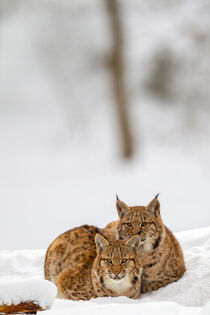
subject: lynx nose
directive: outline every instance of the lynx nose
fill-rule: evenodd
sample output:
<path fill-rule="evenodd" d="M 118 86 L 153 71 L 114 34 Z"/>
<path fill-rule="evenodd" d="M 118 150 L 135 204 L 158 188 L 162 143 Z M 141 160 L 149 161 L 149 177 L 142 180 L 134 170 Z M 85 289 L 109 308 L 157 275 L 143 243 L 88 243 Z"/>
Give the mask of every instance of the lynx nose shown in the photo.
<path fill-rule="evenodd" d="M 117 271 L 112 273 L 116 276 L 117 276 L 121 273 L 118 271 Z"/>
<path fill-rule="evenodd" d="M 120 274 L 120 272 L 114 272 L 112 277 L 114 278 L 112 279 L 119 280 L 122 278 Z"/>
<path fill-rule="evenodd" d="M 113 273 L 112 271 L 112 276 L 111 277 L 115 279 L 119 279 L 120 277 L 120 271 L 114 271 Z"/>
<path fill-rule="evenodd" d="M 114 276 L 118 276 L 120 273 L 120 271 L 118 270 L 112 270 L 112 275 Z"/>
<path fill-rule="evenodd" d="M 140 235 L 142 231 L 141 230 L 137 233 L 140 237 Z"/>
<path fill-rule="evenodd" d="M 109 274 L 109 277 L 115 280 L 119 280 L 125 277 L 125 275 L 120 272 L 122 271 L 111 271 L 113 272 Z"/>

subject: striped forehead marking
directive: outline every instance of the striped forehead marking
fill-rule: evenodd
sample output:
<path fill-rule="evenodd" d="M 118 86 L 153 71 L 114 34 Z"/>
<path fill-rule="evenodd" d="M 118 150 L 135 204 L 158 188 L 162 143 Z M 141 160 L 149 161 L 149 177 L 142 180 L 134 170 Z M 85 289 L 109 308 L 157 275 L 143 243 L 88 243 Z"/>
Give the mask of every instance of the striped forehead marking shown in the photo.
<path fill-rule="evenodd" d="M 122 257 L 124 254 L 125 256 L 125 251 L 123 247 L 119 245 L 115 245 L 117 246 L 111 246 L 110 250 L 108 254 L 108 255 L 110 258 L 114 258 L 118 259 Z"/>
<path fill-rule="evenodd" d="M 133 209 L 131 213 L 131 214 L 130 218 L 132 222 L 144 221 L 143 220 L 143 209 Z"/>

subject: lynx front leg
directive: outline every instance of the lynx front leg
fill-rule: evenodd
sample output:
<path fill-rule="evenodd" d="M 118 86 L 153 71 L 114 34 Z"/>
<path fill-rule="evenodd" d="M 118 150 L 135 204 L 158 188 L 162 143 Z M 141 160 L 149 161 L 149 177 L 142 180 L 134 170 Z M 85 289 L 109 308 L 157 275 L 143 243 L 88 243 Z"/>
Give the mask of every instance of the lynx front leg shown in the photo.
<path fill-rule="evenodd" d="M 146 293 L 152 291 L 157 290 L 161 287 L 165 286 L 167 283 L 162 282 L 164 281 L 143 281 L 142 284 L 141 289 L 141 293 Z"/>
<path fill-rule="evenodd" d="M 88 300 L 94 297 L 94 296 L 91 279 L 90 271 L 88 270 L 77 270 L 73 268 L 68 268 L 59 274 L 57 283 L 58 285 L 58 296 L 59 298 L 76 300 Z"/>
<path fill-rule="evenodd" d="M 132 294 L 130 294 L 126 296 L 132 299 L 138 299 L 140 297 L 141 293 L 141 289 L 139 287 L 139 289 L 135 291 L 135 293 L 131 295 Z"/>
<path fill-rule="evenodd" d="M 160 279 L 154 280 L 150 280 L 142 279 L 142 283 L 141 290 L 142 293 L 146 293 L 146 292 L 158 290 L 158 289 L 167 285 L 180 279 L 183 274 L 185 270 L 181 273 L 173 274 L 172 275 L 168 274 L 163 277 Z"/>
<path fill-rule="evenodd" d="M 167 278 L 159 280 L 149 281 L 142 280 L 141 292 L 144 293 L 151 291 L 153 291 L 158 290 L 158 289 L 167 285 L 170 283 L 171 283 L 178 280 L 180 278 L 176 278 L 175 277 L 171 278 Z"/>

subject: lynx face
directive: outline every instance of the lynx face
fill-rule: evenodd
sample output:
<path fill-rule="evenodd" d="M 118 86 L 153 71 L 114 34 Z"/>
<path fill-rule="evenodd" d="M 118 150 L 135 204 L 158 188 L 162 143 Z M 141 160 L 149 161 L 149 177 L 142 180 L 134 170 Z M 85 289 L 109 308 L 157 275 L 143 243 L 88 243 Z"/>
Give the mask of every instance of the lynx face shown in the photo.
<path fill-rule="evenodd" d="M 142 249 L 147 252 L 154 249 L 158 246 L 165 236 L 165 228 L 162 221 L 160 214 L 160 204 L 157 198 L 154 198 L 147 207 L 139 206 L 129 207 L 124 203 L 118 199 L 116 204 L 120 220 L 118 225 L 117 238 L 123 240 L 128 239 L 134 235 L 139 235 Z"/>
<path fill-rule="evenodd" d="M 123 241 L 117 240 L 108 242 L 104 237 L 99 234 L 96 235 L 96 240 L 97 256 L 94 263 L 93 268 L 94 272 L 100 278 L 100 283 L 104 285 L 106 289 L 110 290 L 115 293 L 120 295 L 127 290 L 131 288 L 139 282 L 140 283 L 141 274 L 142 270 L 141 263 L 139 256 L 140 241 L 139 236 L 135 236 L 127 241 Z"/>

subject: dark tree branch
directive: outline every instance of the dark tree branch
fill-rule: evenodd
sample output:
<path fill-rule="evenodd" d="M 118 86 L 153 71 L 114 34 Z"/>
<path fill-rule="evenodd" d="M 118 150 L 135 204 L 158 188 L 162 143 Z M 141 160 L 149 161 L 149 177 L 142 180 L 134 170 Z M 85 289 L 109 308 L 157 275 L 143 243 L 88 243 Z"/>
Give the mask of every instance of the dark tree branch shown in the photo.
<path fill-rule="evenodd" d="M 112 36 L 112 44 L 111 63 L 112 79 L 113 91 L 117 113 L 120 129 L 122 145 L 122 152 L 124 157 L 129 158 L 133 155 L 134 147 L 134 143 L 128 113 L 128 98 L 125 81 L 124 61 L 123 48 L 124 50 L 123 41 L 123 33 L 122 24 L 120 16 L 120 6 L 118 0 L 105 0 L 108 16 L 109 16 L 110 28 Z"/>

